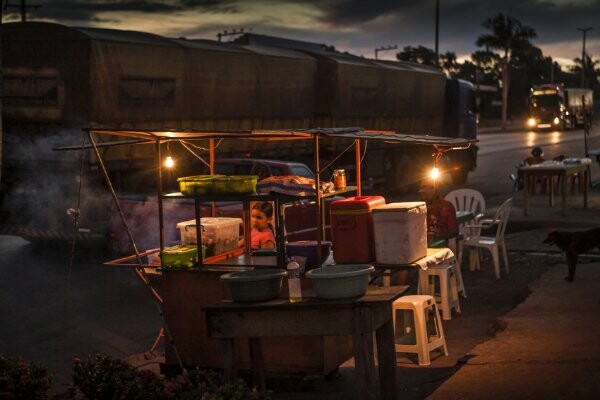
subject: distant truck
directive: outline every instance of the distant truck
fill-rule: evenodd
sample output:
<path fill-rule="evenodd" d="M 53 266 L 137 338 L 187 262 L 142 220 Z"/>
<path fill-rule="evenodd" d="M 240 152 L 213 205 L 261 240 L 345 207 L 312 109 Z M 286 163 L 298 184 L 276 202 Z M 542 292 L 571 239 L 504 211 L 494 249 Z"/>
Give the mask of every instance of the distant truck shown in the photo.
<path fill-rule="evenodd" d="M 560 84 L 546 84 L 544 85 L 534 86 L 531 90 L 529 98 L 529 114 L 527 125 L 531 128 L 554 128 L 562 130 L 569 128 L 573 128 L 584 125 L 586 117 L 591 120 L 593 109 L 593 93 L 591 89 L 579 88 L 567 88 Z"/>

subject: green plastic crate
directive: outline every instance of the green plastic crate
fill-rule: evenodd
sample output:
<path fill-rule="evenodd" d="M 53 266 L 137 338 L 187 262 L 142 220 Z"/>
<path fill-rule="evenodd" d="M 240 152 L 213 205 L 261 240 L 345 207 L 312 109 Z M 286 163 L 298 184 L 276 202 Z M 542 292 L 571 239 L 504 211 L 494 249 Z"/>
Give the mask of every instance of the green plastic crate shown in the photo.
<path fill-rule="evenodd" d="M 198 258 L 198 247 L 195 245 L 178 245 L 166 248 L 160 252 L 161 264 L 162 267 L 184 268 L 190 268 L 194 266 Z M 205 258 L 206 246 L 202 245 L 202 257 Z"/>

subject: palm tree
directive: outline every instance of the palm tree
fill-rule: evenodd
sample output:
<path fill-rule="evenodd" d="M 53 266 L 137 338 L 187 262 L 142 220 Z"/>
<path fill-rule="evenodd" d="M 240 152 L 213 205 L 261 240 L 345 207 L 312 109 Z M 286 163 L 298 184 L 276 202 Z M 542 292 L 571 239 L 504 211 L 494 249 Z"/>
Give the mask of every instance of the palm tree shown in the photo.
<path fill-rule="evenodd" d="M 510 16 L 506 16 L 502 13 L 498 13 L 496 16 L 489 18 L 483 22 L 482 26 L 491 31 L 491 33 L 480 35 L 475 44 L 480 47 L 485 46 L 492 49 L 499 49 L 502 53 L 502 129 L 506 130 L 507 114 L 507 106 L 510 83 L 510 68 L 513 52 L 531 46 L 529 39 L 537 37 L 536 32 L 531 28 L 523 24 L 518 20 Z"/>

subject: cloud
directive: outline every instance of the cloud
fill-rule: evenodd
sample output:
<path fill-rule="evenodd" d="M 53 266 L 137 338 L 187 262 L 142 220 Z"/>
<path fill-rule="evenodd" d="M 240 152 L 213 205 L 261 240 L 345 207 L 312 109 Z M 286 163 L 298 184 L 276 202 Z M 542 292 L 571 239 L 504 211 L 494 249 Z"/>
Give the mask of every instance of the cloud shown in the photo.
<path fill-rule="evenodd" d="M 62 23 L 68 25 L 147 31 L 166 36 L 215 39 L 218 32 L 244 28 L 245 31 L 333 45 L 339 50 L 371 56 L 375 47 L 397 44 L 399 48 L 420 45 L 433 48 L 435 40 L 435 2 L 417 0 L 153 0 L 30 0 L 39 2 L 43 7 L 29 11 L 29 19 Z M 581 33 L 575 28 L 593 26 L 600 21 L 600 0 L 440 0 L 439 33 L 439 52 L 454 51 L 459 57 L 467 56 L 476 50 L 475 41 L 486 30 L 481 26 L 484 20 L 501 12 L 514 17 L 535 30 L 539 36 L 531 41 L 548 55 L 572 59 L 581 55 Z M 586 48 L 590 54 L 600 56 L 600 25 L 588 33 Z M 19 18 L 18 8 L 10 8 L 6 20 Z M 393 57 L 392 51 L 384 53 Z"/>

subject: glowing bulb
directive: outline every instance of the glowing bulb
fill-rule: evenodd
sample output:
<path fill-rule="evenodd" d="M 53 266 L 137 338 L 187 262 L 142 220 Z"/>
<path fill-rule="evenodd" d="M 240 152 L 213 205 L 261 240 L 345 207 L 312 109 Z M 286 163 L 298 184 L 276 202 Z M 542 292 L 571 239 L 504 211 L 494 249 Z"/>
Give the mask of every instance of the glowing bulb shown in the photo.
<path fill-rule="evenodd" d="M 429 174 L 431 179 L 435 179 L 439 178 L 440 173 L 438 168 L 437 167 L 433 167 L 430 172 Z"/>
<path fill-rule="evenodd" d="M 167 156 L 164 163 L 165 167 L 170 168 L 172 168 L 174 165 L 174 161 L 172 157 L 171 156 Z"/>

